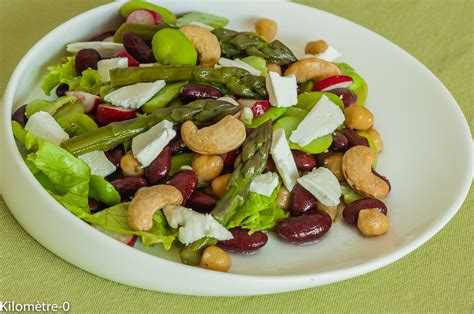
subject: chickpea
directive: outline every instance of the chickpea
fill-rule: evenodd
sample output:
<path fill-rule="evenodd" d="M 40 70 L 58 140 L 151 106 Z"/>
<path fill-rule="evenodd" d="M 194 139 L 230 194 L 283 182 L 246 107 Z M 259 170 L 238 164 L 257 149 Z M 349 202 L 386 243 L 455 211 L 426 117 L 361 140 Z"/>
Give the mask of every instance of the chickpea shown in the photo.
<path fill-rule="evenodd" d="M 381 212 L 377 209 L 364 209 L 360 210 L 357 222 L 358 229 L 364 236 L 369 237 L 381 235 L 386 233 L 389 228 L 389 222 L 387 216 Z"/>
<path fill-rule="evenodd" d="M 338 210 L 338 206 L 327 206 L 323 204 L 320 202 L 318 202 L 317 205 L 317 209 L 325 212 L 331 217 L 332 221 L 335 221 L 337 216 Z"/>
<path fill-rule="evenodd" d="M 291 194 L 286 187 L 282 185 L 279 190 L 277 195 L 276 202 L 278 206 L 279 207 L 285 210 L 286 210 L 289 208 L 291 199 Z"/>
<path fill-rule="evenodd" d="M 257 20 L 255 26 L 256 33 L 266 38 L 268 42 L 272 41 L 275 37 L 278 29 L 278 25 L 275 21 L 270 19 L 263 18 Z"/>
<path fill-rule="evenodd" d="M 200 262 L 200 266 L 203 268 L 218 271 L 226 272 L 230 269 L 231 265 L 231 260 L 228 254 L 222 249 L 216 246 L 208 246 L 203 252 Z"/>
<path fill-rule="evenodd" d="M 232 174 L 228 174 L 220 176 L 212 180 L 211 184 L 213 193 L 218 197 L 220 198 L 224 195 L 227 190 L 227 188 L 228 182 Z"/>
<path fill-rule="evenodd" d="M 224 165 L 223 161 L 221 157 L 217 155 L 206 155 L 196 154 L 192 161 L 192 167 L 198 177 L 200 181 L 210 181 L 219 176 L 222 171 Z"/>
<path fill-rule="evenodd" d="M 319 164 L 331 171 L 336 177 L 339 181 L 344 181 L 345 179 L 342 169 L 342 165 L 343 153 L 336 153 L 328 152 L 330 153 L 320 154 L 319 159 Z"/>
<path fill-rule="evenodd" d="M 134 157 L 132 152 L 130 151 L 121 158 L 120 163 L 120 168 L 121 168 L 124 175 L 124 176 L 128 177 L 133 176 L 143 176 L 144 174 L 144 170 L 142 166 L 138 160 Z"/>
<path fill-rule="evenodd" d="M 328 44 L 323 40 L 318 40 L 314 41 L 311 41 L 306 44 L 305 49 L 305 54 L 314 54 L 312 55 L 319 54 L 325 52 L 328 48 Z"/>
<path fill-rule="evenodd" d="M 364 106 L 356 104 L 349 106 L 345 111 L 345 120 L 346 126 L 352 129 L 360 130 L 364 131 L 372 127 L 374 118 L 373 114 Z"/>
<path fill-rule="evenodd" d="M 379 132 L 376 130 L 372 128 L 370 128 L 370 129 L 366 131 L 372 139 L 373 140 L 377 150 L 377 152 L 383 151 L 382 150 L 384 146 L 383 141 Z"/>
<path fill-rule="evenodd" d="M 275 72 L 279 74 L 280 75 L 282 75 L 282 70 L 280 65 L 272 63 L 267 63 L 266 66 L 269 72 L 270 71 Z"/>

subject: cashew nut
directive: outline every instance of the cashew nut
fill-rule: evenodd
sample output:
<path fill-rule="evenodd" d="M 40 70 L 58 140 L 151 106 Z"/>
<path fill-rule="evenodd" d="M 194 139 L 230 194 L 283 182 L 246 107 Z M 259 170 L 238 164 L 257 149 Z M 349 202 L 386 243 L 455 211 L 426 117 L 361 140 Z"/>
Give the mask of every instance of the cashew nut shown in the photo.
<path fill-rule="evenodd" d="M 194 25 L 184 25 L 180 29 L 192 43 L 199 55 L 199 62 L 201 66 L 211 67 L 215 65 L 219 60 L 221 55 L 221 51 L 219 42 L 216 36 L 208 30 L 202 27 Z"/>
<path fill-rule="evenodd" d="M 153 216 L 156 211 L 167 205 L 181 205 L 183 201 L 182 193 L 175 187 L 170 185 L 156 185 L 154 186 L 141 188 L 132 200 L 128 209 L 128 224 L 131 229 L 139 231 L 146 231 L 151 229 L 153 224 Z"/>
<path fill-rule="evenodd" d="M 379 199 L 383 198 L 390 192 L 390 185 L 384 180 L 372 172 L 372 163 L 375 157 L 370 148 L 365 146 L 355 146 L 351 148 L 344 154 L 342 162 L 342 171 L 347 181 L 352 188 L 361 194 Z"/>
<path fill-rule="evenodd" d="M 200 129 L 191 121 L 187 121 L 181 125 L 181 135 L 184 142 L 188 148 L 195 152 L 202 154 L 222 154 L 233 150 L 237 148 L 242 144 L 246 137 L 246 131 L 245 126 L 243 123 L 233 116 L 228 115 L 213 125 Z"/>
<path fill-rule="evenodd" d="M 285 76 L 289 75 L 294 74 L 298 83 L 303 83 L 313 79 L 316 83 L 317 82 L 323 79 L 331 76 L 340 75 L 341 73 L 338 67 L 334 64 L 321 59 L 315 58 L 308 58 L 296 62 L 291 65 L 285 72 Z"/>

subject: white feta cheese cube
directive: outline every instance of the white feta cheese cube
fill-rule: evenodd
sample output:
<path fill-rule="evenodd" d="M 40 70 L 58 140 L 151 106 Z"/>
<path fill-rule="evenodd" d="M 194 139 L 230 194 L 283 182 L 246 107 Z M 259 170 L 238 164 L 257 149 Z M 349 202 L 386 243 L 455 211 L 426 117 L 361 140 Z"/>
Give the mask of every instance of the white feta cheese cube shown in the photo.
<path fill-rule="evenodd" d="M 189 244 L 204 237 L 210 237 L 219 240 L 228 240 L 233 238 L 232 234 L 209 214 L 202 214 L 185 207 L 172 205 L 167 205 L 162 209 L 167 221 L 171 228 L 179 228 L 178 239 L 182 244 Z"/>
<path fill-rule="evenodd" d="M 274 161 L 279 174 L 282 178 L 284 184 L 289 191 L 291 191 L 296 183 L 299 176 L 298 170 L 292 154 L 283 129 L 277 129 L 273 132 L 273 136 L 271 150 L 271 154 Z"/>
<path fill-rule="evenodd" d="M 331 62 L 342 56 L 342 54 L 336 50 L 336 49 L 331 46 L 329 46 L 326 51 L 322 52 L 323 53 L 312 55 L 314 54 L 306 54 L 300 59 L 316 58 L 330 62 Z"/>
<path fill-rule="evenodd" d="M 344 114 L 339 106 L 333 103 L 327 96 L 323 95 L 319 101 L 311 110 L 300 123 L 296 129 L 291 133 L 290 140 L 293 143 L 303 146 L 308 145 L 310 142 L 319 137 L 330 134 L 340 126 L 344 122 L 345 118 Z"/>
<path fill-rule="evenodd" d="M 138 109 L 149 100 L 165 86 L 165 80 L 159 80 L 151 83 L 138 83 L 120 88 L 106 95 L 104 99 L 114 105 L 119 106 L 125 108 L 131 108 Z"/>
<path fill-rule="evenodd" d="M 69 135 L 65 132 L 52 115 L 43 111 L 38 112 L 30 116 L 25 126 L 25 130 L 30 132 L 34 135 L 40 138 L 58 145 L 65 140 L 69 139 Z"/>
<path fill-rule="evenodd" d="M 105 177 L 115 172 L 116 168 L 113 163 L 110 162 L 103 151 L 93 151 L 79 156 L 79 158 L 87 164 L 91 170 L 91 174 L 103 177 Z"/>
<path fill-rule="evenodd" d="M 250 74 L 258 76 L 262 73 L 260 71 L 252 66 L 238 59 L 231 60 L 231 59 L 224 58 L 220 58 L 218 62 L 219 65 L 223 67 L 234 67 L 241 68 L 248 71 Z"/>
<path fill-rule="evenodd" d="M 298 179 L 298 183 L 302 186 L 308 191 L 320 202 L 324 205 L 329 206 L 335 206 L 340 203 L 341 189 L 338 179 L 334 175 L 331 171 L 324 167 L 320 167 L 313 170 L 309 173 L 305 175 Z"/>
<path fill-rule="evenodd" d="M 110 75 L 109 71 L 116 68 L 127 68 L 128 66 L 128 58 L 109 58 L 111 59 L 106 59 L 100 60 L 97 64 L 97 69 L 99 73 L 101 81 L 105 83 L 110 81 Z"/>
<path fill-rule="evenodd" d="M 143 167 L 146 167 L 152 163 L 154 159 L 158 156 L 169 142 L 176 136 L 176 132 L 173 128 L 173 123 L 167 120 L 163 120 L 163 121 L 154 126 L 147 131 L 138 135 L 133 138 L 132 143 L 132 151 L 135 158 L 140 162 Z"/>
<path fill-rule="evenodd" d="M 125 48 L 124 47 L 123 44 L 119 43 L 99 41 L 91 41 L 89 42 L 79 42 L 71 43 L 66 46 L 66 49 L 68 52 L 75 53 L 83 49 L 93 49 L 97 51 L 102 58 L 108 58 L 112 57 Z"/>
<path fill-rule="evenodd" d="M 271 196 L 275 189 L 278 185 L 279 179 L 278 181 L 278 176 L 276 173 L 270 172 L 266 172 L 268 173 L 261 174 L 255 177 L 251 182 L 250 187 L 250 191 L 259 194 L 263 195 L 268 197 Z"/>
<path fill-rule="evenodd" d="M 266 78 L 266 86 L 268 93 L 269 97 L 269 101 L 272 106 L 279 107 L 290 107 L 294 105 L 298 102 L 297 95 L 297 83 L 295 75 L 285 76 L 281 77 L 278 73 L 270 71 Z"/>

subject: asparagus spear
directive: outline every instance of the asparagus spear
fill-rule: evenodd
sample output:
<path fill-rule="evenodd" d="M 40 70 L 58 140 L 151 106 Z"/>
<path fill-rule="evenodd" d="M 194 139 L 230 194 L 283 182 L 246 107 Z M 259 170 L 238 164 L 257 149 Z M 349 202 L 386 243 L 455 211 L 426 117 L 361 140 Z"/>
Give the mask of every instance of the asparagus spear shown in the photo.
<path fill-rule="evenodd" d="M 265 78 L 260 76 L 253 76 L 247 71 L 243 69 L 232 67 L 212 68 L 208 68 L 196 66 L 156 66 L 152 67 L 141 67 L 118 68 L 110 71 L 111 83 L 113 87 L 118 87 L 143 82 L 150 82 L 158 80 L 165 80 L 169 82 L 180 81 L 186 80 L 207 83 L 216 83 L 224 85 L 234 94 L 241 97 L 252 98 L 266 98 L 268 95 L 265 86 Z"/>
<path fill-rule="evenodd" d="M 206 99 L 192 102 L 184 106 L 176 108 L 161 108 L 154 111 L 151 114 L 120 122 L 115 122 L 94 130 L 72 138 L 62 143 L 61 146 L 70 152 L 75 155 L 80 155 L 97 150 L 107 151 L 143 132 L 165 119 L 175 123 L 181 123 L 188 120 L 192 120 L 201 125 L 210 122 L 217 121 L 227 115 L 232 115 L 238 112 L 241 108 L 225 101 Z"/>
<path fill-rule="evenodd" d="M 235 169 L 232 174 L 229 180 L 227 192 L 224 195 L 218 202 L 215 208 L 210 214 L 223 225 L 226 225 L 229 220 L 234 214 L 237 208 L 242 205 L 249 191 L 249 186 L 252 178 L 262 173 L 265 168 L 271 144 L 272 134 L 272 121 L 267 121 L 249 135 L 243 144 L 242 152 L 236 159 Z M 180 252 L 180 257 L 183 263 L 190 265 L 198 265 L 202 252 L 206 247 L 217 243 L 216 239 L 208 238 L 202 238 L 183 248 Z"/>
<path fill-rule="evenodd" d="M 243 144 L 242 152 L 238 158 L 237 165 L 229 181 L 227 191 L 222 198 L 218 201 L 216 206 L 210 214 L 223 225 L 226 225 L 229 220 L 235 212 L 238 207 L 242 205 L 248 193 L 250 182 L 256 176 L 262 173 L 265 168 L 271 144 L 272 134 L 272 122 L 268 121 L 254 131 L 246 140 Z"/>
<path fill-rule="evenodd" d="M 223 28 L 217 28 L 212 31 L 219 40 L 223 56 L 230 58 L 233 58 L 249 56 L 256 56 L 261 57 L 273 63 L 284 65 L 297 61 L 297 59 L 288 47 L 278 40 L 268 43 L 260 36 L 253 32 L 239 32 Z"/>

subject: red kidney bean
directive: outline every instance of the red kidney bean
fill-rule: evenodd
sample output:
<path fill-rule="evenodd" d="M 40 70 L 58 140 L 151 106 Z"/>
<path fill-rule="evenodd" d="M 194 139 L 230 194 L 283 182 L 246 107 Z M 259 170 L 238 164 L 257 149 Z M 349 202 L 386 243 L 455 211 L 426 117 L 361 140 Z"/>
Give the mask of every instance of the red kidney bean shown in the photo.
<path fill-rule="evenodd" d="M 346 108 L 350 106 L 351 104 L 356 103 L 357 99 L 357 95 L 348 89 L 346 88 L 337 88 L 335 89 L 329 90 L 326 92 L 332 93 L 336 95 L 341 99 L 343 103 Z"/>
<path fill-rule="evenodd" d="M 237 227 L 229 230 L 232 234 L 234 238 L 229 240 L 221 241 L 218 242 L 218 246 L 228 251 L 233 252 L 239 253 L 246 254 L 254 253 L 261 248 L 266 244 L 268 240 L 268 236 L 264 233 L 260 231 L 257 231 L 250 235 L 247 230 Z"/>
<path fill-rule="evenodd" d="M 387 183 L 389 187 L 389 191 L 391 191 L 391 184 L 389 180 L 390 179 L 388 179 L 384 176 L 380 174 L 374 169 L 372 169 L 373 174 L 377 176 L 383 180 Z"/>
<path fill-rule="evenodd" d="M 151 48 L 147 42 L 136 34 L 132 32 L 125 32 L 122 36 L 122 40 L 125 48 L 128 53 L 132 55 L 135 59 L 141 63 L 151 63 L 156 62 L 153 52 Z"/>
<path fill-rule="evenodd" d="M 187 102 L 191 102 L 195 100 L 202 99 L 216 99 L 224 95 L 217 89 L 210 86 L 199 84 L 189 84 L 182 87 L 180 91 L 180 98 Z"/>
<path fill-rule="evenodd" d="M 224 159 L 224 165 L 227 166 L 231 166 L 233 165 L 236 158 L 239 153 L 240 152 L 236 149 L 226 153 L 223 159 Z"/>
<path fill-rule="evenodd" d="M 263 101 L 256 101 L 252 107 L 251 108 L 252 111 L 254 115 L 254 117 L 257 117 L 262 115 L 268 111 L 270 107 L 270 102 L 265 100 Z"/>
<path fill-rule="evenodd" d="M 103 41 L 103 40 L 108 38 L 114 36 L 115 32 L 116 31 L 107 31 L 90 39 L 89 41 Z"/>
<path fill-rule="evenodd" d="M 96 50 L 92 49 L 83 49 L 78 51 L 75 57 L 75 65 L 76 71 L 79 75 L 80 74 L 84 71 L 89 68 L 97 70 L 97 64 L 101 59 L 100 55 L 99 54 Z"/>
<path fill-rule="evenodd" d="M 185 205 L 195 211 L 202 213 L 210 213 L 214 208 L 218 200 L 217 196 L 212 195 L 199 191 L 194 191 L 191 195 L 189 199 L 187 201 Z"/>
<path fill-rule="evenodd" d="M 301 171 L 309 171 L 316 167 L 317 163 L 316 158 L 314 155 L 298 150 L 292 150 L 292 154 L 296 164 L 297 168 Z"/>
<path fill-rule="evenodd" d="M 61 84 L 57 86 L 56 91 L 56 95 L 59 97 L 65 96 L 67 91 L 69 91 L 69 85 L 67 84 Z"/>
<path fill-rule="evenodd" d="M 251 135 L 249 134 L 252 134 L 255 129 L 253 128 L 246 128 L 246 135 L 247 137 Z"/>
<path fill-rule="evenodd" d="M 179 190 L 180 190 L 183 196 L 183 204 L 185 204 L 193 193 L 196 188 L 198 184 L 198 178 L 194 171 L 190 170 L 181 170 L 172 176 L 170 180 L 166 183 L 174 186 Z"/>
<path fill-rule="evenodd" d="M 147 186 L 147 182 L 145 178 L 141 177 L 127 177 L 123 178 L 117 179 L 111 182 L 111 183 L 115 188 L 122 198 L 123 199 L 124 199 L 133 195 L 140 188 Z"/>
<path fill-rule="evenodd" d="M 24 128 L 27 122 L 26 114 L 26 106 L 28 105 L 24 105 L 15 110 L 15 111 L 12 116 L 12 120 L 16 121 L 17 122 Z"/>
<path fill-rule="evenodd" d="M 367 139 L 358 135 L 354 130 L 350 129 L 345 129 L 342 131 L 344 136 L 347 138 L 348 142 L 348 148 L 355 146 L 364 146 L 369 147 L 369 144 Z"/>
<path fill-rule="evenodd" d="M 172 149 L 171 150 L 172 155 L 175 155 L 183 153 L 188 150 L 185 144 L 180 135 L 178 135 L 170 142 L 168 146 Z"/>
<path fill-rule="evenodd" d="M 171 148 L 167 145 L 162 151 L 154 160 L 148 167 L 144 168 L 144 173 L 147 180 L 148 184 L 153 185 L 157 184 L 163 180 L 167 177 L 171 167 Z"/>
<path fill-rule="evenodd" d="M 342 132 L 338 131 L 335 131 L 332 133 L 333 141 L 329 149 L 335 152 L 345 152 L 349 147 L 349 142 L 347 138 Z"/>
<path fill-rule="evenodd" d="M 105 152 L 106 156 L 111 163 L 118 167 L 120 166 L 120 161 L 124 154 L 124 149 L 122 145 L 119 145 Z"/>
<path fill-rule="evenodd" d="M 317 210 L 316 210 L 302 216 L 285 218 L 278 221 L 275 230 L 278 236 L 282 239 L 289 242 L 297 244 L 305 244 L 313 242 L 317 240 L 329 231 L 332 224 L 331 218 L 327 213 Z"/>
<path fill-rule="evenodd" d="M 364 198 L 353 202 L 345 207 L 342 214 L 344 218 L 348 223 L 353 225 L 357 224 L 358 217 L 360 210 L 365 209 L 376 209 L 386 215 L 387 213 L 387 208 L 385 204 L 380 200 L 373 198 Z"/>
<path fill-rule="evenodd" d="M 268 156 L 266 165 L 264 171 L 265 172 L 272 172 L 276 171 L 276 165 L 274 161 L 271 156 Z"/>
<path fill-rule="evenodd" d="M 103 210 L 102 205 L 96 200 L 92 198 L 89 198 L 88 200 L 88 204 L 91 215 L 92 214 L 99 212 L 99 211 Z"/>
<path fill-rule="evenodd" d="M 292 216 L 299 216 L 306 212 L 316 208 L 317 204 L 317 199 L 309 192 L 303 187 L 299 184 L 296 184 L 291 192 L 291 197 L 289 210 Z"/>

